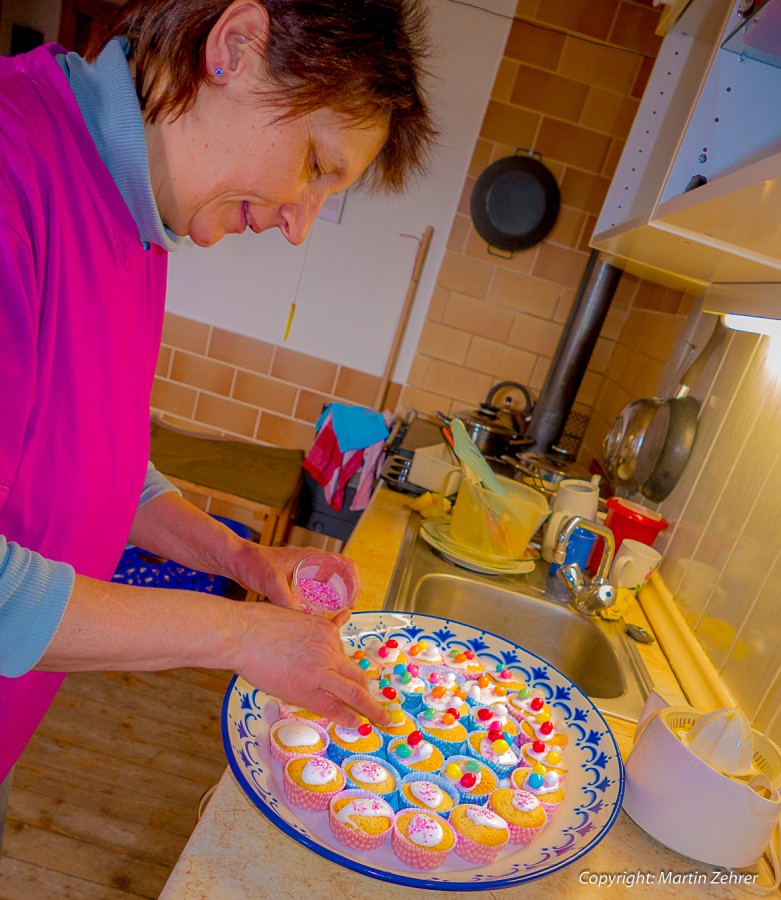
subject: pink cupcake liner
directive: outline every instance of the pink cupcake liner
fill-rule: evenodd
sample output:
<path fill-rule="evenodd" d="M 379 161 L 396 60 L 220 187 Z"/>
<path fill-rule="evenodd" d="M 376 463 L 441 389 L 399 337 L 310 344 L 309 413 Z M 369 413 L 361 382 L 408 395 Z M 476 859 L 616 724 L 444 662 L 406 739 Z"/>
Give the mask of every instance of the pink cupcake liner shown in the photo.
<path fill-rule="evenodd" d="M 312 728 L 323 738 L 324 742 L 323 748 L 313 753 L 308 751 L 304 748 L 288 751 L 282 749 L 274 738 L 276 731 L 285 726 L 291 724 L 292 719 L 281 719 L 271 725 L 269 731 L 269 744 L 272 758 L 277 762 L 284 766 L 289 760 L 298 756 L 309 755 L 325 756 L 330 740 L 326 731 L 320 726 L 310 722 L 301 720 L 295 720 Z"/>
<path fill-rule="evenodd" d="M 471 862 L 479 864 L 485 864 L 493 862 L 504 845 L 492 846 L 484 845 L 474 841 L 457 832 L 455 852 L 463 858 Z"/>
<path fill-rule="evenodd" d="M 281 719 L 296 719 L 307 724 L 316 724 L 322 727 L 326 727 L 330 720 L 326 717 L 322 716 L 318 716 L 315 718 L 311 718 L 302 715 L 297 711 L 292 709 L 280 701 L 278 705 Z"/>
<path fill-rule="evenodd" d="M 324 791 L 318 792 L 307 790 L 305 786 L 300 785 L 289 776 L 289 766 L 294 760 L 290 759 L 285 766 L 283 777 L 283 789 L 288 800 L 292 805 L 307 810 L 322 811 L 328 808 L 331 798 L 344 789 L 347 781 L 341 767 L 336 766 L 342 776 L 342 782 L 331 791 Z"/>
<path fill-rule="evenodd" d="M 535 839 L 539 832 L 544 827 L 545 822 L 538 826 L 532 827 L 521 826 L 508 822 L 509 836 L 509 843 L 516 844 L 526 844 L 530 843 Z"/>
<path fill-rule="evenodd" d="M 552 817 L 559 807 L 563 801 L 553 803 L 545 801 L 542 797 L 538 797 L 541 806 L 545 812 L 548 818 Z"/>
<path fill-rule="evenodd" d="M 401 861 L 414 868 L 422 870 L 431 870 L 439 867 L 448 857 L 450 850 L 438 850 L 428 847 L 419 846 L 403 835 L 394 822 L 392 837 L 392 848 L 396 855 Z M 452 831 L 446 821 L 438 817 L 439 822 L 443 829 Z M 414 807 L 414 813 L 422 813 L 420 809 Z M 401 809 L 397 816 L 404 812 L 408 809 Z"/>
<path fill-rule="evenodd" d="M 334 837 L 341 843 L 351 849 L 363 851 L 369 851 L 377 849 L 384 843 L 389 833 L 393 832 L 395 821 L 395 815 L 392 811 L 389 817 L 391 825 L 387 831 L 377 834 L 369 834 L 359 829 L 350 826 L 336 818 L 333 808 L 336 800 L 344 798 L 379 799 L 376 795 L 365 791 L 348 789 L 339 792 L 332 797 L 328 804 L 329 816 L 329 824 Z"/>

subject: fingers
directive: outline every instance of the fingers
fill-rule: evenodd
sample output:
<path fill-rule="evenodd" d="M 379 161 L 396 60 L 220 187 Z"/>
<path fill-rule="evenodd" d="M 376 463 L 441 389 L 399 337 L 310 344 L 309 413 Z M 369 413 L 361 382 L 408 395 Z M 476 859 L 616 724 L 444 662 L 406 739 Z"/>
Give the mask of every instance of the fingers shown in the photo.
<path fill-rule="evenodd" d="M 349 621 L 351 614 L 351 609 L 346 609 L 341 611 L 331 620 L 334 625 L 338 628 L 340 628 Z"/>
<path fill-rule="evenodd" d="M 390 725 L 390 715 L 387 710 L 372 697 L 365 685 L 339 672 L 335 672 L 327 687 L 327 691 L 338 704 L 338 708 L 332 718 L 346 727 L 356 727 L 362 716 L 377 725 Z"/>

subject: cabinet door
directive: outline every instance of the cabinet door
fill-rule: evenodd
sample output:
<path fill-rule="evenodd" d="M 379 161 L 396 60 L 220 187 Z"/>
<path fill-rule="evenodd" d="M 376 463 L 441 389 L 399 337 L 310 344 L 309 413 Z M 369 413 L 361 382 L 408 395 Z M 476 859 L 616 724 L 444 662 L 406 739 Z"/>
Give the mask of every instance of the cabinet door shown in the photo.
<path fill-rule="evenodd" d="M 63 0 L 58 40 L 67 50 L 71 50 L 83 55 L 89 46 L 100 39 L 106 28 L 112 20 L 117 10 L 117 5 L 107 0 Z"/>

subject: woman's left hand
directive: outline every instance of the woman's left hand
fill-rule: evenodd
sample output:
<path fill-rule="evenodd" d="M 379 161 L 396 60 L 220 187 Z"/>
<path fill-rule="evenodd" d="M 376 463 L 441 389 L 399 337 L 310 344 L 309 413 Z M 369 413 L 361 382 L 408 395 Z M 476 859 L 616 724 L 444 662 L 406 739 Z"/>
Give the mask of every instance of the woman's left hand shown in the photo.
<path fill-rule="evenodd" d="M 266 597 L 271 602 L 282 607 L 297 608 L 297 603 L 291 589 L 293 571 L 297 563 L 306 556 L 324 551 L 311 547 L 268 547 L 245 541 L 243 546 L 237 552 L 234 578 L 246 588 Z M 360 593 L 360 584 L 356 562 L 339 554 L 334 554 L 345 560 L 354 575 L 357 587 L 356 596 Z M 333 620 L 335 624 L 340 625 L 349 618 L 349 610 L 345 610 Z"/>

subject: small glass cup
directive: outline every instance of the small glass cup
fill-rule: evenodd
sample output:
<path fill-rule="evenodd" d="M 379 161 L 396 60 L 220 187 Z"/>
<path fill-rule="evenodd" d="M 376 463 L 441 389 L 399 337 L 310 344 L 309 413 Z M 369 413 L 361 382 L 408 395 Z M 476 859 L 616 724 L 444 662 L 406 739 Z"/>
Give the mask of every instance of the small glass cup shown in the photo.
<path fill-rule="evenodd" d="M 311 615 L 315 615 L 331 619 L 344 609 L 352 606 L 356 596 L 357 588 L 355 577 L 347 563 L 337 555 L 325 553 L 317 553 L 302 558 L 293 570 L 292 589 L 301 610 Z"/>

